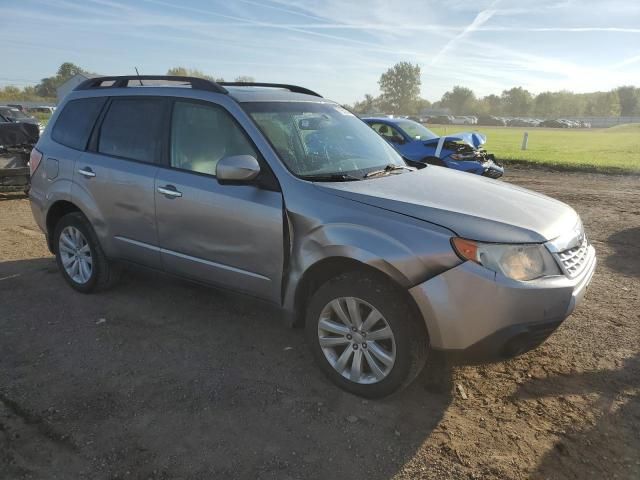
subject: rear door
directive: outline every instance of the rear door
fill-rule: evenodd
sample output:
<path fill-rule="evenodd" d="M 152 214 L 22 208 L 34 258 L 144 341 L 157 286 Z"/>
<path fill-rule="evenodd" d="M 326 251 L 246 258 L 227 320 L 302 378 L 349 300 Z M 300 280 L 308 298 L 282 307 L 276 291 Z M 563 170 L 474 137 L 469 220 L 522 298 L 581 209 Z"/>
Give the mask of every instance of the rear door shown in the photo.
<path fill-rule="evenodd" d="M 128 260 L 155 268 L 161 268 L 155 217 L 154 179 L 163 156 L 166 136 L 166 116 L 168 101 L 160 97 L 114 97 L 107 106 L 98 128 L 91 139 L 89 148 L 76 162 L 73 197 L 83 197 L 92 215 L 91 221 L 108 256 Z"/>
<path fill-rule="evenodd" d="M 169 159 L 168 166 L 160 169 L 156 177 L 156 214 L 163 266 L 169 272 L 197 280 L 245 292 L 275 302 L 279 301 L 283 266 L 283 204 L 281 192 L 261 187 L 257 184 L 221 185 L 215 177 L 216 165 L 221 158 L 234 155 L 252 155 L 261 161 L 260 155 L 242 128 L 222 106 L 212 103 L 179 99 L 174 102 L 171 117 Z"/>

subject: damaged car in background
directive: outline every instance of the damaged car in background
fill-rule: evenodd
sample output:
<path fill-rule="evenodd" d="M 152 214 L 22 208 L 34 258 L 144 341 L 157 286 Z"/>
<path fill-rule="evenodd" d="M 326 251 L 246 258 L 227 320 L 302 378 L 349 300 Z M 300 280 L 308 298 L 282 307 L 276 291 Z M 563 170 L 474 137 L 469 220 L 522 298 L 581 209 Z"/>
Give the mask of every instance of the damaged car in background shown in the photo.
<path fill-rule="evenodd" d="M 496 161 L 494 155 L 480 148 L 486 141 L 486 137 L 476 132 L 464 132 L 440 137 L 430 130 L 419 123 L 404 118 L 368 117 L 362 119 L 395 148 L 404 158 L 414 162 L 425 163 L 450 168 L 493 178 L 500 178 L 504 173 L 504 167 Z"/>
<path fill-rule="evenodd" d="M 30 176 L 29 165 L 30 153 L 37 142 L 39 138 L 39 131 L 38 126 L 30 123 L 4 122 L 0 120 L 0 192 L 28 192 Z"/>
<path fill-rule="evenodd" d="M 36 125 L 38 127 L 39 131 L 43 131 L 43 126 L 35 117 L 25 114 L 21 109 L 14 107 L 6 105 L 0 105 L 0 122 L 5 123 L 23 123 Z"/>

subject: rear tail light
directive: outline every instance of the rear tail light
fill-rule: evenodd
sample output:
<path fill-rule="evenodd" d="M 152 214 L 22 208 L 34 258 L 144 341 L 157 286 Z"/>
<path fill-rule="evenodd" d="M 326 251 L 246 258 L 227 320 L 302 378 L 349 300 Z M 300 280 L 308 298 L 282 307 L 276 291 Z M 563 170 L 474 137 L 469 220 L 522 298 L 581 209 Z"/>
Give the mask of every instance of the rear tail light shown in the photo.
<path fill-rule="evenodd" d="M 43 154 L 35 148 L 31 151 L 29 163 L 30 170 L 30 174 L 32 177 L 40 164 L 43 157 Z"/>

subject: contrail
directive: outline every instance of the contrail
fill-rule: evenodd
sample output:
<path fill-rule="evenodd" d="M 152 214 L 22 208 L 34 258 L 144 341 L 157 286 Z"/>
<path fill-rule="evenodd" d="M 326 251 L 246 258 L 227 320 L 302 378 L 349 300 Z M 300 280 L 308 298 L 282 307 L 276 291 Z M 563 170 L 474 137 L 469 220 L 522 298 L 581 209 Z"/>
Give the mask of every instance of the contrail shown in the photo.
<path fill-rule="evenodd" d="M 449 41 L 445 45 L 435 56 L 430 63 L 433 66 L 461 40 L 473 32 L 477 30 L 489 20 L 497 11 L 495 8 L 500 0 L 496 0 L 491 4 L 490 8 L 480 11 L 472 22 L 461 32 Z"/>

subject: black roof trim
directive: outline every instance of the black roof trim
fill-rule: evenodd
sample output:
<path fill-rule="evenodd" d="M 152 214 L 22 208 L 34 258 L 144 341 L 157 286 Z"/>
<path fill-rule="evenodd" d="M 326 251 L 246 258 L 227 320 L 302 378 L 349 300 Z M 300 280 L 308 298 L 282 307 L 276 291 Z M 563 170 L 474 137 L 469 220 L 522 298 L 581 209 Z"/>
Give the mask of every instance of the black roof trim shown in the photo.
<path fill-rule="evenodd" d="M 127 88 L 130 82 L 149 80 L 162 80 L 174 82 L 183 82 L 190 85 L 192 89 L 202 90 L 225 94 L 229 92 L 217 83 L 207 79 L 185 76 L 140 75 L 133 75 L 131 76 L 113 76 L 97 77 L 85 80 L 77 86 L 74 90 L 88 90 L 96 88 Z M 113 84 L 108 86 L 102 86 L 106 82 L 113 82 Z"/>
<path fill-rule="evenodd" d="M 294 85 L 286 84 L 273 83 L 255 82 L 219 82 L 218 85 L 223 86 L 236 86 L 240 87 L 244 86 L 263 87 L 280 88 L 288 90 L 291 92 L 315 96 L 318 97 L 323 98 L 321 95 L 307 88 Z"/>
<path fill-rule="evenodd" d="M 324 98 L 319 94 L 309 89 L 299 86 L 287 84 L 256 82 L 216 82 L 206 79 L 195 77 L 183 76 L 139 75 L 133 75 L 129 76 L 109 76 L 90 78 L 77 85 L 74 90 L 88 90 L 96 88 L 128 88 L 130 82 L 141 82 L 145 80 L 176 82 L 182 82 L 191 86 L 192 89 L 202 90 L 225 94 L 230 93 L 223 86 L 245 87 L 264 87 L 285 89 L 293 93 L 299 93 Z M 111 82 L 113 84 L 102 86 L 107 82 Z"/>

